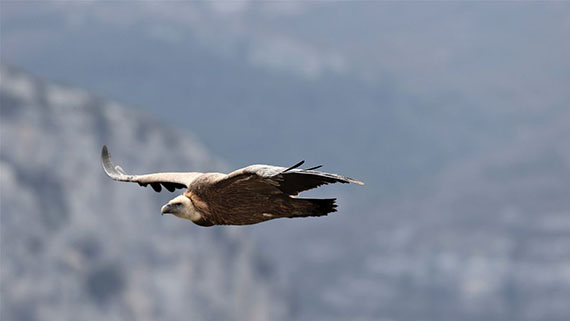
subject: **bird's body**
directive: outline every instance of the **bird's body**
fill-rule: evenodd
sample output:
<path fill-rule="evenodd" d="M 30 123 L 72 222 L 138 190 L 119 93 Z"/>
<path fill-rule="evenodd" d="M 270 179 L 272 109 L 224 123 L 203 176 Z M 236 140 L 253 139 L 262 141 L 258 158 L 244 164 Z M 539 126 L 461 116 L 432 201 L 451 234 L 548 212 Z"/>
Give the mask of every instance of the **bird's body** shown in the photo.
<path fill-rule="evenodd" d="M 336 211 L 335 199 L 307 199 L 294 197 L 299 193 L 328 183 L 353 183 L 364 185 L 359 181 L 343 176 L 315 171 L 316 167 L 309 169 L 297 169 L 303 162 L 289 168 L 266 165 L 252 165 L 235 171 L 229 174 L 187 172 L 189 173 L 160 173 L 144 175 L 128 175 L 118 166 L 113 165 L 109 152 L 104 145 L 102 152 L 102 161 L 104 170 L 110 178 L 120 181 L 136 182 L 142 186 L 150 185 L 155 191 L 160 192 L 163 186 L 171 192 L 179 188 L 186 188 L 185 192 L 162 207 L 162 214 L 169 213 L 192 221 L 200 226 L 225 225 L 243 225 L 254 224 L 277 218 L 289 217 L 288 218 L 326 215 Z"/>

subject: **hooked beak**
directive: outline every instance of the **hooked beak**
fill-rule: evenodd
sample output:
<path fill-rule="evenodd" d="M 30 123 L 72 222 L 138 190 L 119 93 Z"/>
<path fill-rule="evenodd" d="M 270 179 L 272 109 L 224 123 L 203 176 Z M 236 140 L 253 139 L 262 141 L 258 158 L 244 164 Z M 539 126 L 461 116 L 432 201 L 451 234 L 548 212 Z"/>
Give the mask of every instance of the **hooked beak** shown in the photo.
<path fill-rule="evenodd" d="M 172 211 L 172 206 L 169 204 L 164 205 L 161 209 L 161 215 L 168 214 L 172 214 L 171 209 Z"/>

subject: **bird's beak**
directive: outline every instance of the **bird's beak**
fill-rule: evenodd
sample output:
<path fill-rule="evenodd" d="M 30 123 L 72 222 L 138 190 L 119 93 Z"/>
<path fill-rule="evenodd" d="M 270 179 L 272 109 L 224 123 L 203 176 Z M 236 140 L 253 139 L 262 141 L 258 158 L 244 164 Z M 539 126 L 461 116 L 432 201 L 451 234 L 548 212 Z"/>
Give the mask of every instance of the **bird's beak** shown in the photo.
<path fill-rule="evenodd" d="M 170 204 L 168 204 L 164 205 L 161 209 L 161 215 L 168 214 L 172 214 L 171 209 L 172 211 L 172 208 Z"/>

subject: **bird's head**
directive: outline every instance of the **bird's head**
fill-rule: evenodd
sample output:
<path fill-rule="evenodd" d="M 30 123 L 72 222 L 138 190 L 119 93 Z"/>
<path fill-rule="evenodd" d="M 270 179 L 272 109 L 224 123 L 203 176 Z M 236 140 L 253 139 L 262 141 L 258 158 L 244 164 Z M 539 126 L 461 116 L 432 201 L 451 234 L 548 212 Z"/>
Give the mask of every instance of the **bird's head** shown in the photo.
<path fill-rule="evenodd" d="M 174 215 L 178 217 L 192 220 L 196 219 L 196 215 L 198 214 L 195 209 L 190 199 L 184 195 L 181 195 L 171 200 L 161 208 L 161 213 L 162 215 L 166 214 L 170 214 Z"/>

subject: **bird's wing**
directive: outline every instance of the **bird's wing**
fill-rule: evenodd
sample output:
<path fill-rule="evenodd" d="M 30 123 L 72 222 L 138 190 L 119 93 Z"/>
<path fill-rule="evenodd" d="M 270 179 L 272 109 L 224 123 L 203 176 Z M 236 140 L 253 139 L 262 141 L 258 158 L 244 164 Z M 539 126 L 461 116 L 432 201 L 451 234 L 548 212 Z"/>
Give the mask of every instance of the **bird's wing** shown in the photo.
<path fill-rule="evenodd" d="M 209 222 L 219 225 L 232 225 L 255 224 L 276 217 L 285 217 L 295 209 L 288 195 L 297 195 L 299 192 L 317 187 L 321 185 L 339 182 L 344 183 L 354 183 L 362 185 L 363 183 L 357 180 L 339 175 L 320 172 L 309 169 L 297 169 L 303 162 L 289 168 L 265 165 L 253 165 L 235 171 L 227 175 L 214 173 L 202 175 L 191 184 L 186 194 Z"/>
<path fill-rule="evenodd" d="M 115 166 L 112 161 L 111 156 L 105 144 L 102 149 L 102 165 L 105 172 L 111 179 L 119 181 L 131 182 L 135 182 L 142 186 L 150 185 L 156 192 L 160 192 L 162 188 L 161 185 L 165 187 L 168 191 L 172 192 L 176 189 L 186 189 L 192 182 L 195 178 L 201 175 L 201 173 L 191 172 L 186 173 L 184 172 L 157 173 L 142 175 L 132 175 L 128 174 L 119 166 Z"/>
<path fill-rule="evenodd" d="M 361 181 L 341 175 L 315 171 L 319 166 L 313 167 L 309 169 L 302 169 L 298 168 L 305 162 L 301 161 L 293 166 L 288 168 L 266 165 L 252 165 L 232 172 L 215 183 L 215 188 L 221 188 L 228 185 L 239 184 L 245 186 L 248 184 L 259 183 L 260 179 L 266 183 L 274 186 L 284 193 L 290 195 L 296 195 L 301 192 L 315 188 L 322 185 L 334 183 L 352 183 L 364 185 Z"/>
<path fill-rule="evenodd" d="M 190 185 L 188 190 L 185 194 L 192 202 L 195 208 L 201 212 L 204 219 L 216 225 L 240 225 L 257 223 L 267 219 L 263 215 L 263 213 L 275 213 L 275 209 L 281 205 L 278 202 L 280 197 L 286 196 L 267 180 L 254 174 L 246 174 L 230 178 L 226 174 L 208 173 L 197 179 Z"/>

